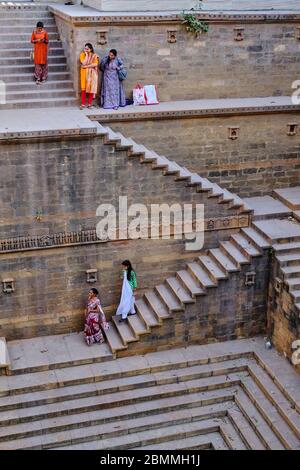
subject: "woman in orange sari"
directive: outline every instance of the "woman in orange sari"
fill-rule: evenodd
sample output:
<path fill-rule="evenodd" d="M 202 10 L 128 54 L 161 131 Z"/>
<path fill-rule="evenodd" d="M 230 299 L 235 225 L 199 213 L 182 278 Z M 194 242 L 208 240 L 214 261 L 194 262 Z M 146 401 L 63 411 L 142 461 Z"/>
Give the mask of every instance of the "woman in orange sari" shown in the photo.
<path fill-rule="evenodd" d="M 48 33 L 44 30 L 44 26 L 42 22 L 38 22 L 35 29 L 32 34 L 31 39 L 31 43 L 34 44 L 34 58 L 35 70 L 34 75 L 36 82 L 36 84 L 40 84 L 45 82 L 47 78 L 48 74 L 48 65 L 47 61 L 48 45 L 49 40 Z"/>
<path fill-rule="evenodd" d="M 80 53 L 81 72 L 80 70 L 81 80 L 81 109 L 85 108 L 86 104 L 86 99 L 88 96 L 88 108 L 92 107 L 92 102 L 94 98 L 98 91 L 99 77 L 99 57 L 94 51 L 92 44 L 88 43 L 85 46 L 84 51 Z"/>

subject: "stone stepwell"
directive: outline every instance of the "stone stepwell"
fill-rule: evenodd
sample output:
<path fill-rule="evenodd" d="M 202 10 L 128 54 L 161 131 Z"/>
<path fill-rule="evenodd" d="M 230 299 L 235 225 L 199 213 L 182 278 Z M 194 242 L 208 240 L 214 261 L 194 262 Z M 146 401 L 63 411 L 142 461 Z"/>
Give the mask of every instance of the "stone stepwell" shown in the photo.
<path fill-rule="evenodd" d="M 68 106 L 77 104 L 73 83 L 68 70 L 66 59 L 53 15 L 46 5 L 24 4 L 14 4 L 2 3 L 0 7 L 0 81 L 5 82 L 6 96 L 6 104 L 0 104 L 0 109 L 49 107 Z M 32 46 L 30 42 L 31 34 L 38 20 L 43 22 L 45 27 L 49 34 L 49 76 L 47 82 L 40 86 L 36 85 L 33 77 L 34 65 L 30 57 Z"/>
<path fill-rule="evenodd" d="M 105 344 L 88 348 L 83 343 L 80 335 L 73 334 L 9 342 L 9 350 L 12 362 L 11 376 L 0 376 L 0 449 L 94 449 L 98 450 L 133 449 L 223 449 L 245 450 L 250 449 L 300 449 L 300 377 L 287 362 L 273 350 L 266 350 L 262 338 L 231 341 L 203 346 L 192 346 L 111 361 L 112 355 L 107 353 Z M 27 365 L 23 367 L 20 362 L 26 358 Z"/>

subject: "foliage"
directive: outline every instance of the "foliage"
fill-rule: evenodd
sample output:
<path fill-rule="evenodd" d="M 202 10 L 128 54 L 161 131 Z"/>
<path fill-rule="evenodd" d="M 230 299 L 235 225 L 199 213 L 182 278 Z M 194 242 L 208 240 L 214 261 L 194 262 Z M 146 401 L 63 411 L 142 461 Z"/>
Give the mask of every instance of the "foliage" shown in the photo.
<path fill-rule="evenodd" d="M 186 29 L 188 32 L 192 32 L 196 36 L 203 32 L 208 32 L 209 27 L 207 23 L 204 21 L 197 18 L 197 14 L 196 12 L 197 10 L 201 10 L 202 6 L 202 0 L 200 0 L 195 8 L 193 8 L 188 12 L 183 11 L 181 15 L 182 21 L 183 19 L 182 23 L 186 25 Z"/>

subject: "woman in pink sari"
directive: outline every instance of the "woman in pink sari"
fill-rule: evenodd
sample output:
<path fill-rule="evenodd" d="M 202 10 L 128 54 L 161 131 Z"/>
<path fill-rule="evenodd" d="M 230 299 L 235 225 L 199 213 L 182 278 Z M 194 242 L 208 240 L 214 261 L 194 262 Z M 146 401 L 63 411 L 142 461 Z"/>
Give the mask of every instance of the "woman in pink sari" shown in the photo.
<path fill-rule="evenodd" d="M 95 343 L 102 343 L 105 341 L 102 333 L 101 328 L 105 331 L 109 330 L 109 325 L 106 320 L 105 315 L 102 309 L 100 301 L 98 297 L 98 289 L 92 288 L 89 292 L 88 296 L 88 300 L 87 307 L 85 313 L 86 316 L 84 329 L 85 339 L 88 345 Z"/>

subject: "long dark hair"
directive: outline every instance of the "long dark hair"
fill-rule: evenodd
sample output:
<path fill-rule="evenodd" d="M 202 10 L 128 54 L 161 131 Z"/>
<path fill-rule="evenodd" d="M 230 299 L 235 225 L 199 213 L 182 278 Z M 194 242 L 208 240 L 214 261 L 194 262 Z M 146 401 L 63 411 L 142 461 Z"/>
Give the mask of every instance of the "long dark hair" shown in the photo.
<path fill-rule="evenodd" d="M 95 296 L 98 296 L 99 293 L 97 289 L 95 288 L 91 288 L 90 291 L 92 291 Z"/>
<path fill-rule="evenodd" d="M 128 282 L 131 278 L 131 274 L 133 270 L 134 271 L 132 267 L 131 262 L 128 260 L 124 260 L 122 263 L 122 265 L 127 267 L 128 268 L 127 271 L 127 276 Z"/>
<path fill-rule="evenodd" d="M 90 52 L 94 53 L 94 49 L 91 43 L 87 43 L 86 42 L 85 47 L 87 47 L 92 51 Z"/>

